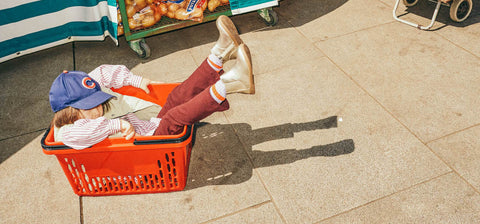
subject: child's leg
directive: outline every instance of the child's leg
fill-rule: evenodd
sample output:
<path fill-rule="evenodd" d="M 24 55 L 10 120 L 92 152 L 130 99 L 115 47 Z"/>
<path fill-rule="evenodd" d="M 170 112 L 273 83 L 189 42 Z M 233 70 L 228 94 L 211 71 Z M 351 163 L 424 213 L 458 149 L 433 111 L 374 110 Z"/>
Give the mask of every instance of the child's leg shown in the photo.
<path fill-rule="evenodd" d="M 222 16 L 217 17 L 216 25 L 219 32 L 219 38 L 214 46 L 211 50 L 211 54 L 209 56 L 193 74 L 184 82 L 170 93 L 166 102 L 159 114 L 158 117 L 162 117 L 172 108 L 188 101 L 196 95 L 216 82 L 223 73 L 222 66 L 223 68 L 223 62 L 236 58 L 237 47 L 243 42 L 240 37 L 235 26 L 228 16 Z"/>
<path fill-rule="evenodd" d="M 190 77 L 181 84 L 172 90 L 168 97 L 166 102 L 163 106 L 160 112 L 157 117 L 161 118 L 171 109 L 188 101 L 194 97 L 205 89 L 209 87 L 219 80 L 220 75 L 223 74 L 222 66 L 221 62 L 213 63 L 215 60 L 211 54 L 192 74 Z"/>
<path fill-rule="evenodd" d="M 227 110 L 229 106 L 228 102 L 225 98 L 227 93 L 242 93 L 253 94 L 255 91 L 252 69 L 251 58 L 247 45 L 241 44 L 236 53 L 237 60 L 233 68 L 222 76 L 222 81 L 217 77 L 215 84 L 205 89 L 186 102 L 169 108 L 162 113 L 163 108 L 159 115 L 162 119 L 159 126 L 153 135 L 171 135 L 181 133 L 185 125 L 190 125 L 201 120 L 215 112 Z M 193 77 L 189 82 L 196 81 Z M 190 85 L 194 85 L 194 83 L 186 83 Z M 182 90 L 177 94 L 182 94 Z M 200 82 L 203 80 L 196 80 Z"/>
<path fill-rule="evenodd" d="M 154 134 L 155 135 L 173 135 L 181 133 L 183 130 L 185 125 L 190 125 L 203 119 L 215 112 L 224 111 L 229 109 L 229 102 L 225 99 L 226 93 L 225 86 L 222 81 L 219 80 L 209 88 L 208 87 L 188 101 L 169 110 L 163 115 L 160 123 Z"/>

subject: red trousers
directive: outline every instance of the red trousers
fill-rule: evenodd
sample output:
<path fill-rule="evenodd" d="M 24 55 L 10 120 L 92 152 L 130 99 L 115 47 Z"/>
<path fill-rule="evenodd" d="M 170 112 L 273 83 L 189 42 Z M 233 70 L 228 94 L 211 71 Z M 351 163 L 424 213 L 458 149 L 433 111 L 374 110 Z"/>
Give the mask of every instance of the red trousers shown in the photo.
<path fill-rule="evenodd" d="M 188 79 L 172 90 L 168 97 L 166 102 L 157 116 L 162 119 L 154 134 L 155 135 L 171 135 L 180 134 L 183 130 L 185 125 L 190 125 L 203 119 L 215 112 L 229 110 L 229 102 L 226 100 L 219 104 L 212 98 L 209 91 L 210 87 L 219 80 L 223 70 L 219 73 L 212 69 L 206 59 L 204 61 L 192 74 Z"/>

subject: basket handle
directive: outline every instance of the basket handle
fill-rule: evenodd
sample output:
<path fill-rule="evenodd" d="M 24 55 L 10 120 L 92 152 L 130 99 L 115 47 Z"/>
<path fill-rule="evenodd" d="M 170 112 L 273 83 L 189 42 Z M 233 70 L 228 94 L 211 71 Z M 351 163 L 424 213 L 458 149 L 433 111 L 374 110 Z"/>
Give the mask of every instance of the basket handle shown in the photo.
<path fill-rule="evenodd" d="M 182 136 L 178 138 L 170 139 L 164 139 L 146 140 L 139 140 L 135 139 L 133 143 L 135 145 L 140 145 L 159 144 L 180 143 L 186 141 L 191 135 L 192 131 L 192 125 L 188 125 L 187 128 L 185 135 Z"/>

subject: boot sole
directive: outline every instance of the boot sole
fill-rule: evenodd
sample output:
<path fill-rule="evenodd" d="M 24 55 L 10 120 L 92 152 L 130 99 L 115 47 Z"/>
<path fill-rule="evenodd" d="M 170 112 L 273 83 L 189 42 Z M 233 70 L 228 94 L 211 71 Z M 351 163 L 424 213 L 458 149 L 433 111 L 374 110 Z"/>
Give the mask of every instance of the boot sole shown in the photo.
<path fill-rule="evenodd" d="M 222 15 L 217 18 L 217 26 L 222 26 L 225 30 L 229 36 L 233 41 L 236 47 L 237 46 L 238 46 L 243 43 L 243 42 L 239 36 L 239 34 L 235 26 L 229 17 L 225 16 L 226 15 Z"/>
<path fill-rule="evenodd" d="M 240 92 L 243 93 L 250 94 L 254 94 L 255 92 L 255 85 L 254 81 L 253 70 L 251 60 L 251 56 L 249 48 L 245 45 L 243 45 L 239 47 L 239 51 L 241 49 L 245 52 L 246 56 L 246 61 L 248 65 L 249 70 L 250 88 Z"/>

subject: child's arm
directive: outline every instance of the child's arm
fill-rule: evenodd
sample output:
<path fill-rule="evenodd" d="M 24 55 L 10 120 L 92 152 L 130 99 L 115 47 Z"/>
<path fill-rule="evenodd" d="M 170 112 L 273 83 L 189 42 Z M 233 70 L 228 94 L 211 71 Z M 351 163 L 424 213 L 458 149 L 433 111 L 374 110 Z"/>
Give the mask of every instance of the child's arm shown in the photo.
<path fill-rule="evenodd" d="M 66 145 L 71 147 L 75 149 L 84 149 L 102 141 L 110 135 L 114 134 L 118 132 L 122 131 L 121 120 L 119 119 L 107 119 L 104 117 L 100 117 L 96 119 L 82 119 L 78 120 L 72 125 L 66 127 L 61 136 L 62 142 Z"/>
<path fill-rule="evenodd" d="M 123 65 L 101 65 L 88 74 L 92 78 L 96 81 L 102 86 L 108 88 L 119 88 L 130 85 L 139 88 L 141 87 L 143 78 L 139 76 L 133 75 L 127 67 Z"/>
<path fill-rule="evenodd" d="M 121 118 L 124 119 L 133 125 L 136 133 L 142 136 L 152 136 L 159 125 L 161 119 L 159 118 L 152 118 L 148 121 L 142 120 L 133 114 L 130 113 L 126 115 Z"/>

